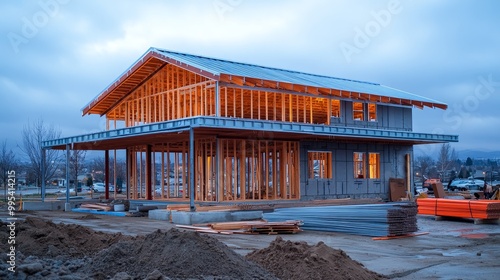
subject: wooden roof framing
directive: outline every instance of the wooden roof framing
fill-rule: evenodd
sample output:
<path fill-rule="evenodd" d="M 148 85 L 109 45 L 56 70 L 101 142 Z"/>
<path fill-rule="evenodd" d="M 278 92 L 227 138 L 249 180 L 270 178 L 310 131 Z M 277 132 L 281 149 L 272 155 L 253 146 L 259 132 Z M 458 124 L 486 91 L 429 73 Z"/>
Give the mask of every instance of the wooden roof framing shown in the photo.
<path fill-rule="evenodd" d="M 111 109 L 168 63 L 213 80 L 242 87 L 249 87 L 284 91 L 315 95 L 322 95 L 348 99 L 405 106 L 425 107 L 446 109 L 447 105 L 437 101 L 374 83 L 342 79 L 254 65 L 185 54 L 155 48 L 151 48 L 115 81 L 82 109 L 82 115 L 95 114 L 104 115 Z"/>

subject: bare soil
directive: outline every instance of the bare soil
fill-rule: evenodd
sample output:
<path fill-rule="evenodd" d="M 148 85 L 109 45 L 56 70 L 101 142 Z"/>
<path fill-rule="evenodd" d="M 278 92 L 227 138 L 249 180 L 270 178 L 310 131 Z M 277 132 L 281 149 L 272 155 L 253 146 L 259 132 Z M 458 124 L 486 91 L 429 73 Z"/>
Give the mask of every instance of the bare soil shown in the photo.
<path fill-rule="evenodd" d="M 211 236 L 177 229 L 157 230 L 146 235 L 131 236 L 118 233 L 106 233 L 92 230 L 84 226 L 72 224 L 58 224 L 39 218 L 27 217 L 25 221 L 17 223 L 16 234 L 16 273 L 8 272 L 6 253 L 1 255 L 0 279 L 379 279 L 381 276 L 367 270 L 359 263 L 353 260 L 343 251 L 330 248 L 321 242 L 314 246 L 310 246 L 305 242 L 284 241 L 279 237 L 268 247 L 254 252 L 245 257 L 235 252 L 219 240 Z M 75 218 L 83 220 L 101 219 L 93 214 Z M 3 229 L 0 233 L 0 239 L 7 240 L 9 234 Z M 6 242 L 1 242 L 0 249 L 5 253 L 8 249 Z M 1 225 L 5 230 L 6 224 Z"/>
<path fill-rule="evenodd" d="M 281 237 L 277 237 L 267 248 L 257 250 L 247 255 L 247 259 L 251 260 L 261 265 L 269 271 L 281 279 L 288 279 L 305 280 L 316 279 L 320 280 L 343 279 L 370 280 L 386 278 L 384 277 L 368 270 L 360 263 L 351 259 L 344 251 L 331 248 L 322 242 L 320 242 L 315 245 L 309 245 L 303 241 L 295 242 L 283 240 Z"/>

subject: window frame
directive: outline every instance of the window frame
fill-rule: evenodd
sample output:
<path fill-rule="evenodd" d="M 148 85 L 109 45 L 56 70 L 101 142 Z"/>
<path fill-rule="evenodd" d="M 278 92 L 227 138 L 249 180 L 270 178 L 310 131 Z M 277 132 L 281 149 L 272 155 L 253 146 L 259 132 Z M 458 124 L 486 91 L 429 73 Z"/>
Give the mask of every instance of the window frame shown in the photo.
<path fill-rule="evenodd" d="M 376 122 L 377 120 L 377 104 L 373 103 L 368 103 L 367 105 L 367 109 L 368 121 L 372 122 Z M 373 114 L 373 118 L 372 116 Z"/>
<path fill-rule="evenodd" d="M 366 177 L 366 153 L 364 152 L 353 152 L 353 177 L 356 179 L 365 179 Z"/>
<path fill-rule="evenodd" d="M 365 121 L 366 112 L 365 111 L 365 107 L 363 102 L 354 102 L 353 100 L 352 105 L 352 117 L 354 121 Z M 357 114 L 358 115 L 361 114 L 361 118 L 357 118 Z M 361 109 L 358 108 L 360 107 Z"/>
<path fill-rule="evenodd" d="M 376 152 L 372 152 L 368 153 L 368 179 L 380 179 L 380 153 Z"/>
<path fill-rule="evenodd" d="M 333 179 L 333 155 L 332 151 L 308 151 L 308 179 L 311 180 L 325 179 L 329 180 Z M 314 168 L 317 161 L 319 168 L 317 174 Z"/>

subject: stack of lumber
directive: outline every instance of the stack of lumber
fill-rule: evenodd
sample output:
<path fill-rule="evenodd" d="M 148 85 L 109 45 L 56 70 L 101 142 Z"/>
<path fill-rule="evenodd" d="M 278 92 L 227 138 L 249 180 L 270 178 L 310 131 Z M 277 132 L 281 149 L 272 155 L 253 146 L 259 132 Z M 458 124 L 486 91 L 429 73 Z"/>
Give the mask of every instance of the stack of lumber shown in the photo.
<path fill-rule="evenodd" d="M 408 235 L 418 230 L 416 217 L 417 213 L 417 204 L 406 202 L 399 203 L 356 205 L 331 206 L 313 207 L 287 208 L 276 209 L 273 213 L 264 213 L 264 218 L 270 221 L 291 219 L 292 218 L 302 220 L 304 224 L 301 228 L 305 229 L 321 231 L 336 232 L 368 236 L 391 236 Z"/>
<path fill-rule="evenodd" d="M 110 211 L 114 208 L 110 205 L 105 203 L 84 203 L 79 207 L 82 209 L 98 210 L 106 211 Z"/>
<path fill-rule="evenodd" d="M 178 228 L 192 229 L 199 232 L 208 233 L 231 234 L 292 234 L 297 233 L 301 231 L 300 226 L 301 222 L 296 220 L 291 221 L 278 222 L 256 221 L 227 222 L 221 222 L 208 224 L 204 226 L 197 226 L 177 225 Z"/>
<path fill-rule="evenodd" d="M 439 216 L 464 218 L 483 219 L 500 219 L 500 201 L 482 200 L 459 200 L 435 198 L 427 198 L 423 199 L 417 199 L 418 210 L 418 214 Z"/>

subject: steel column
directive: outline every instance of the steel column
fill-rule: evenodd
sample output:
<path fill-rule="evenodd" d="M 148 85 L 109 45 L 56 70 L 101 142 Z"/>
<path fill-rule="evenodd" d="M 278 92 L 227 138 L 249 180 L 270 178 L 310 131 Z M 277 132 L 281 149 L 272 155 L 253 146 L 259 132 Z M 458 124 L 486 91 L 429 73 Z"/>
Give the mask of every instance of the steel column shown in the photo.
<path fill-rule="evenodd" d="M 66 146 L 66 203 L 69 203 L 69 183 L 70 177 L 69 173 L 70 167 L 70 146 L 68 143 Z M 75 195 L 77 192 L 77 184 L 75 187 Z"/>
<path fill-rule="evenodd" d="M 46 185 L 45 184 L 46 162 L 46 151 L 43 147 L 41 153 L 41 157 L 41 197 L 41 201 L 44 202 L 45 198 Z"/>
<path fill-rule="evenodd" d="M 105 164 L 105 174 L 104 178 L 105 182 L 104 181 L 105 187 L 105 199 L 109 199 L 109 173 L 110 169 L 109 162 L 109 150 L 105 150 L 105 160 L 104 158 Z"/>

